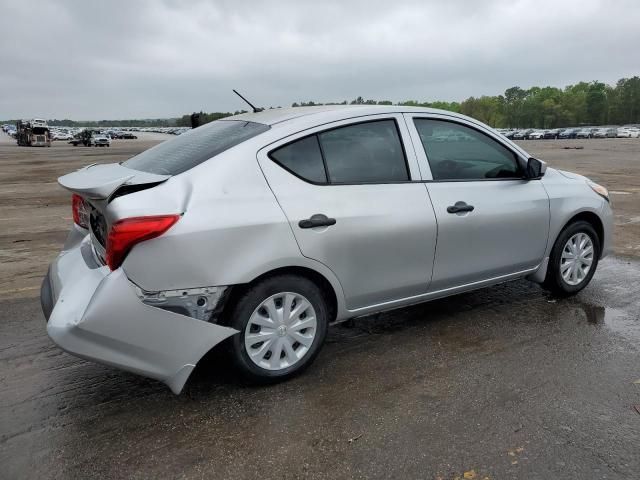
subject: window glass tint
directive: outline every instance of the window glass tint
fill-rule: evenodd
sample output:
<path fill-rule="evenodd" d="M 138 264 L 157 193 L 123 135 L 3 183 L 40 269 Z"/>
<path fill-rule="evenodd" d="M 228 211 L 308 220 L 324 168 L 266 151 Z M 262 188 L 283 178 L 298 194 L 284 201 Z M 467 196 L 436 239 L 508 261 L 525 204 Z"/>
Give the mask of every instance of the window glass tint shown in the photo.
<path fill-rule="evenodd" d="M 177 175 L 246 140 L 270 129 L 268 125 L 252 122 L 233 120 L 221 120 L 209 123 L 162 143 L 131 158 L 123 163 L 125 167 L 150 173 L 166 175 Z"/>
<path fill-rule="evenodd" d="M 317 137 L 314 135 L 294 142 L 271 152 L 270 156 L 278 163 L 303 179 L 316 183 L 326 183 L 326 175 L 321 153 L 318 143 Z"/>
<path fill-rule="evenodd" d="M 341 127 L 318 134 L 327 167 L 330 183 L 390 182 L 395 181 L 405 181 L 409 179 L 404 154 L 395 121 L 391 120 L 382 120 Z"/>
<path fill-rule="evenodd" d="M 471 128 L 451 122 L 427 119 L 415 119 L 415 124 L 428 158 L 434 180 L 475 180 L 497 178 L 522 178 L 517 164 L 514 153 L 491 138 Z"/>

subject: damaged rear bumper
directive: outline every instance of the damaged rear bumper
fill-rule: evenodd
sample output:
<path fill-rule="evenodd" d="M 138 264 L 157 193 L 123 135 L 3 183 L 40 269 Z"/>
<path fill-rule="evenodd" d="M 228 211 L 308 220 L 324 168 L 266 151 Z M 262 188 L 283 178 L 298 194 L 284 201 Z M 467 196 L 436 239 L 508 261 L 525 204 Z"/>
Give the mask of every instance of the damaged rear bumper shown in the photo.
<path fill-rule="evenodd" d="M 122 269 L 111 272 L 107 267 L 97 264 L 91 251 L 91 245 L 86 239 L 62 253 L 52 264 L 41 287 L 41 303 L 47 322 L 47 334 L 62 349 L 74 355 L 159 380 L 167 384 L 175 394 L 180 393 L 189 376 L 197 363 L 209 350 L 222 341 L 237 332 L 233 329 L 193 318 L 143 303 L 137 294 L 135 285 L 130 282 Z"/>

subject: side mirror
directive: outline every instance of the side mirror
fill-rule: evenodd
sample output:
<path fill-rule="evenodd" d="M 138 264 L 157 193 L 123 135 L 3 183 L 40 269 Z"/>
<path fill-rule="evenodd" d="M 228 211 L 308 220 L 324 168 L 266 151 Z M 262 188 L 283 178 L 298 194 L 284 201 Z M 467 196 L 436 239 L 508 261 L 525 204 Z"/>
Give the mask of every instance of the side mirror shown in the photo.
<path fill-rule="evenodd" d="M 533 157 L 530 157 L 527 162 L 525 176 L 528 179 L 538 179 L 545 175 L 546 169 L 546 163 Z"/>

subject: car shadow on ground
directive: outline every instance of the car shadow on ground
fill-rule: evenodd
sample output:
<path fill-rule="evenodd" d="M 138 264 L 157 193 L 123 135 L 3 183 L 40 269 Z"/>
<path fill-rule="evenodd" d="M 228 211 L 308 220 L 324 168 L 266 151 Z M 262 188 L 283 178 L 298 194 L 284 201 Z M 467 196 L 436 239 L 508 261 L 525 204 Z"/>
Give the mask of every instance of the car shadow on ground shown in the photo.
<path fill-rule="evenodd" d="M 431 332 L 444 330 L 450 317 L 484 308 L 511 308 L 515 305 L 534 302 L 540 305 L 549 301 L 555 302 L 552 296 L 537 285 L 526 281 L 519 281 L 499 285 L 398 309 L 356 318 L 330 326 L 325 345 L 311 370 L 327 357 L 331 357 L 337 352 L 356 348 L 366 340 L 374 346 L 379 342 L 384 346 L 386 336 L 400 335 L 404 332 L 416 329 L 427 335 Z M 231 339 L 227 339 L 209 352 L 199 362 L 186 385 L 182 394 L 190 398 L 208 397 L 222 386 L 246 389 L 264 388 L 249 383 L 239 376 L 231 361 L 228 347 Z M 467 339 L 462 331 L 459 335 L 448 332 L 448 340 L 455 340 L 462 347 L 466 344 L 473 344 L 477 341 L 471 337 Z M 301 376 L 314 374 L 308 371 Z"/>

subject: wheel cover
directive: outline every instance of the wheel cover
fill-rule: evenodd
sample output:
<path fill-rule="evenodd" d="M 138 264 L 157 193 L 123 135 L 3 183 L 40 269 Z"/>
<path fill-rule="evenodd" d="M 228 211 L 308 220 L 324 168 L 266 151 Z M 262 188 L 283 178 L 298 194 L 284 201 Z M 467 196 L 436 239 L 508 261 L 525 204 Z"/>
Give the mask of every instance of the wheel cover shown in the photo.
<path fill-rule="evenodd" d="M 317 330 L 317 322 L 315 310 L 309 301 L 303 296 L 297 293 L 289 292 L 283 292 L 271 296 L 265 300 L 254 310 L 244 331 L 245 349 L 252 362 L 261 368 L 273 371 L 285 369 L 299 362 L 309 351 L 315 338 Z"/>
<path fill-rule="evenodd" d="M 560 270 L 563 280 L 568 284 L 572 286 L 578 285 L 584 281 L 590 271 L 594 256 L 594 248 L 592 240 L 588 234 L 580 232 L 569 238 L 563 249 L 560 264 Z"/>

